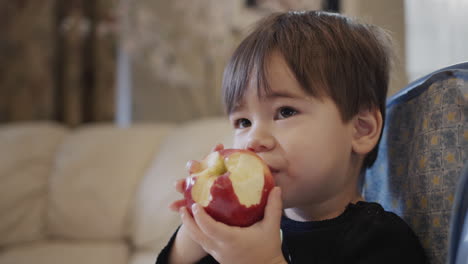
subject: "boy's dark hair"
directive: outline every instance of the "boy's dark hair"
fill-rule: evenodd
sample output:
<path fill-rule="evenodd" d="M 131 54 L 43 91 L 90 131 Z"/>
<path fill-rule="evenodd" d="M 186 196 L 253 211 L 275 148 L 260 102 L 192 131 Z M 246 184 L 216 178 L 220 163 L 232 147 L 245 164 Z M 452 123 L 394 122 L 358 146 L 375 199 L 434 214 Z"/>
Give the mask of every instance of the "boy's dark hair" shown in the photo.
<path fill-rule="evenodd" d="M 258 94 L 268 93 L 269 89 L 267 74 L 268 60 L 274 52 L 278 52 L 284 59 L 305 92 L 317 98 L 330 97 L 337 105 L 344 123 L 350 120 L 361 110 L 378 108 L 385 119 L 385 106 L 392 55 L 391 42 L 390 38 L 384 30 L 376 26 L 357 22 L 347 17 L 334 13 L 319 11 L 304 11 L 301 12 L 275 13 L 260 21 L 252 32 L 239 45 L 225 68 L 223 79 L 223 98 L 226 112 L 230 114 L 242 99 L 251 78 L 256 81 Z M 366 156 L 362 168 L 370 167 L 376 160 L 378 145 Z"/>

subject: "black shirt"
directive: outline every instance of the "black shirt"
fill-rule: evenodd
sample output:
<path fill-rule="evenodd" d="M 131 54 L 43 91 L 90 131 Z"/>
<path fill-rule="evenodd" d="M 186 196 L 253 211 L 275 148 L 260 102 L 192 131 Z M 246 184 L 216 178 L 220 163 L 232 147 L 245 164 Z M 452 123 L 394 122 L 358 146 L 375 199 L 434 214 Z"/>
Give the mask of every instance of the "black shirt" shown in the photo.
<path fill-rule="evenodd" d="M 378 203 L 358 202 L 354 204 L 349 204 L 341 215 L 332 219 L 321 221 L 298 222 L 283 216 L 281 222 L 281 227 L 283 234 L 282 250 L 285 258 L 289 263 L 399 263 L 427 263 L 424 251 L 418 239 L 412 230 L 400 217 L 393 213 L 385 211 Z M 175 238 L 175 233 L 168 244 L 161 252 L 157 259 L 156 264 L 168 263 L 169 253 Z M 212 256 L 207 256 L 197 263 L 203 264 L 218 263 Z"/>

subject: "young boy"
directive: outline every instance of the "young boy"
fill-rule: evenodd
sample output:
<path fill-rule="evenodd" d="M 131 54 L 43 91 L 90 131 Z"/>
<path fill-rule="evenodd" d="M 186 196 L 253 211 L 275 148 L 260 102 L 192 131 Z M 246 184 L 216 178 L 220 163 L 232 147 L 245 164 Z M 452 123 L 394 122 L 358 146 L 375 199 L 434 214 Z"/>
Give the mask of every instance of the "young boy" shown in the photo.
<path fill-rule="evenodd" d="M 384 121 L 386 96 L 389 77 L 391 51 L 389 37 L 380 29 L 371 25 L 361 24 L 343 16 L 325 12 L 309 11 L 275 14 L 261 21 L 253 32 L 240 44 L 226 67 L 223 84 L 223 95 L 226 109 L 235 131 L 234 147 L 252 150 L 262 157 L 271 169 L 277 185 L 270 193 L 263 220 L 247 228 L 230 227 L 215 221 L 201 207 L 193 206 L 194 218 L 189 214 L 180 201 L 173 202 L 172 208 L 181 212 L 182 224 L 158 258 L 157 263 L 379 263 L 426 263 L 425 254 L 416 236 L 406 223 L 396 215 L 386 211 L 378 204 L 364 201 L 360 193 L 359 182 L 363 170 L 374 163 Z M 176 188 L 182 192 L 180 182 Z M 214 150 L 223 148 L 219 144 Z"/>

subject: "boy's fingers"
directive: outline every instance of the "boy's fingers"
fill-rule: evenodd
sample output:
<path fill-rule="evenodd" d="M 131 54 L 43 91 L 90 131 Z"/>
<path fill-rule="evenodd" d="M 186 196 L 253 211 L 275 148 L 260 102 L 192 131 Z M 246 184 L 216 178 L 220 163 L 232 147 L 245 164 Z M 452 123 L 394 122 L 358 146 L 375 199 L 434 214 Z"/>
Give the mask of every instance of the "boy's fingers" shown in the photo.
<path fill-rule="evenodd" d="M 185 183 L 186 179 L 181 179 L 177 180 L 174 184 L 177 191 L 177 192 L 182 193 L 184 192 L 185 188 Z"/>
<path fill-rule="evenodd" d="M 202 169 L 202 166 L 200 162 L 195 160 L 189 160 L 186 164 L 186 168 L 190 175 L 191 174 L 198 172 Z"/>
<path fill-rule="evenodd" d="M 205 212 L 206 211 L 197 204 L 192 205 L 192 211 L 194 215 L 194 219 L 200 229 L 208 236 L 213 239 L 218 239 L 229 240 L 229 235 L 225 231 L 226 225 L 215 220 L 209 215 Z"/>
<path fill-rule="evenodd" d="M 186 205 L 186 201 L 184 200 L 179 200 L 172 202 L 169 206 L 169 207 L 172 211 L 179 212 L 181 207 L 185 206 Z"/>
<path fill-rule="evenodd" d="M 221 150 L 222 150 L 224 149 L 224 145 L 219 143 L 219 144 L 216 145 L 211 151 L 211 152 L 215 152 Z"/>
<path fill-rule="evenodd" d="M 271 191 L 268 198 L 267 204 L 265 209 L 265 213 L 264 217 L 266 225 L 273 226 L 276 228 L 280 228 L 280 223 L 283 210 L 282 205 L 281 191 L 280 187 L 274 187 Z"/>
<path fill-rule="evenodd" d="M 185 207 L 181 207 L 180 213 L 183 226 L 184 225 L 187 232 L 191 239 L 195 241 L 201 245 L 205 250 L 211 247 L 211 240 L 200 230 L 192 216 L 189 213 Z"/>

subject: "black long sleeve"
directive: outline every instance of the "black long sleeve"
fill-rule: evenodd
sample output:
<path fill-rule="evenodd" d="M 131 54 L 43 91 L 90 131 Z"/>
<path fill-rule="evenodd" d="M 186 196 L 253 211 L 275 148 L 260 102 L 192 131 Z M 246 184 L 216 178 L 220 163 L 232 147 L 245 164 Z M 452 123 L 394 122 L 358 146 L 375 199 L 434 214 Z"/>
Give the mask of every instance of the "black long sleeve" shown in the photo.
<path fill-rule="evenodd" d="M 357 263 L 361 264 L 380 263 L 409 263 L 414 264 L 427 263 L 426 255 L 417 237 L 408 225 L 394 213 L 386 212 L 378 203 L 359 202 L 355 204 L 349 204 L 343 214 L 333 219 L 321 221 L 299 222 L 283 217 L 281 223 L 281 228 L 283 232 L 283 241 L 282 248 L 285 259 L 291 263 L 315 263 L 319 264 L 340 263 Z M 168 263 L 169 252 L 174 242 L 177 231 L 172 237 L 167 245 L 158 256 L 156 263 L 162 264 Z M 214 258 L 208 256 L 197 262 L 201 264 L 218 263 Z"/>

